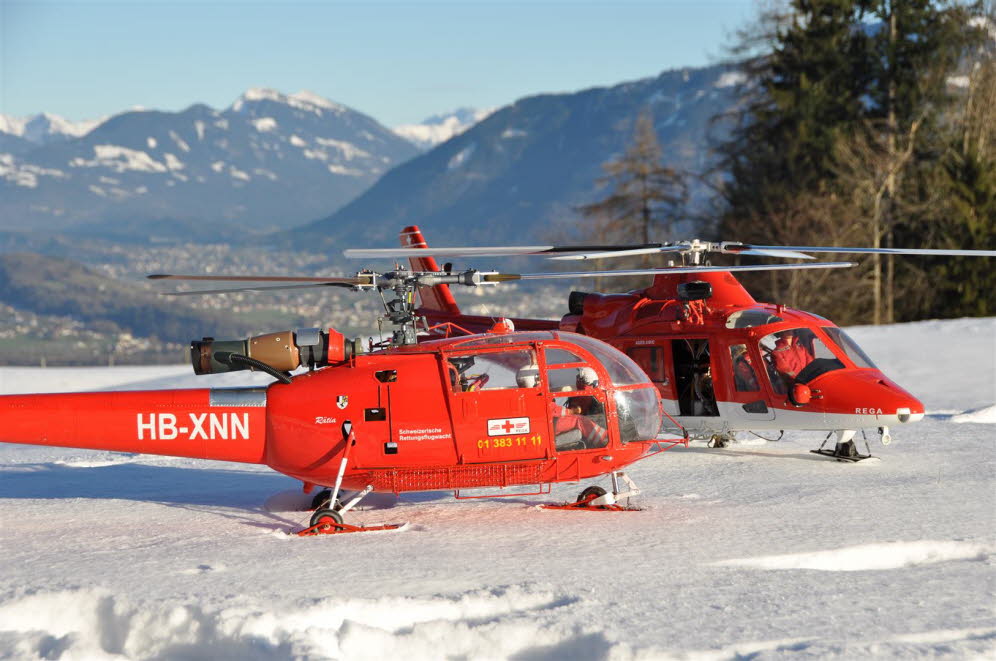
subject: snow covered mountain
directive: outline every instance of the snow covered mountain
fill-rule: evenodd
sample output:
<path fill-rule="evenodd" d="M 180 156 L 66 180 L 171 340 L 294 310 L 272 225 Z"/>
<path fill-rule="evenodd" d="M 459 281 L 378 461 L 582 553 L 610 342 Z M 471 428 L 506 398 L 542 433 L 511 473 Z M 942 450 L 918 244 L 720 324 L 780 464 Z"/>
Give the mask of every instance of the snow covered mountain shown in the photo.
<path fill-rule="evenodd" d="M 428 150 L 462 132 L 466 130 L 492 113 L 494 109 L 483 110 L 470 108 L 460 108 L 448 114 L 435 115 L 424 120 L 418 124 L 395 126 L 393 131 L 410 141 L 423 150 Z"/>
<path fill-rule="evenodd" d="M 85 135 L 107 118 L 75 122 L 50 113 L 41 113 L 25 118 L 19 118 L 0 114 L 0 133 L 21 138 L 28 143 L 34 145 L 43 145 L 67 140 Z"/>
<path fill-rule="evenodd" d="M 27 227 L 55 231 L 85 228 L 113 233 L 169 233 L 171 225 L 191 222 L 239 231 L 286 228 L 331 212 L 361 192 L 387 170 L 418 153 L 414 146 L 368 116 L 308 92 L 286 95 L 269 89 L 250 89 L 224 111 L 197 104 L 179 112 L 131 111 L 116 115 L 75 138 L 52 115 L 20 122 L 5 117 L 0 129 L 0 231 Z M 54 140 L 59 129 L 67 139 Z"/>

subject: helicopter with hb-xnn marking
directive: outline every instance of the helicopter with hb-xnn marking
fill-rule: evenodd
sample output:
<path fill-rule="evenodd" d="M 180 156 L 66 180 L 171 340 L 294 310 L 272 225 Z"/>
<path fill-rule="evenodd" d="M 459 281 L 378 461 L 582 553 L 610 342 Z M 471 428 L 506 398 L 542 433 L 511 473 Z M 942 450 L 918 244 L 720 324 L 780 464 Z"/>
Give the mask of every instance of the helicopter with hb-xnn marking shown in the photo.
<path fill-rule="evenodd" d="M 665 413 L 693 437 L 721 447 L 746 431 L 762 436 L 785 430 L 809 430 L 830 432 L 816 453 L 850 462 L 872 456 L 866 440 L 864 455 L 854 444 L 855 435 L 867 428 L 877 430 L 884 445 L 891 441 L 890 428 L 923 419 L 925 409 L 919 400 L 886 376 L 844 331 L 825 318 L 779 304 L 758 303 L 734 276 L 747 271 L 850 267 L 846 262 L 713 266 L 703 263 L 708 253 L 812 260 L 811 253 L 933 255 L 993 257 L 996 251 L 769 246 L 695 241 L 627 246 L 550 246 L 429 248 L 418 227 L 405 227 L 400 234 L 402 248 L 348 250 L 347 256 L 370 258 L 409 258 L 413 268 L 428 272 L 440 270 L 433 257 L 538 255 L 557 260 L 584 260 L 634 255 L 669 254 L 680 257 L 680 266 L 655 269 L 568 272 L 555 276 L 566 279 L 651 273 L 655 279 L 646 289 L 614 294 L 570 292 L 567 313 L 560 320 L 512 319 L 518 329 L 573 331 L 608 342 L 642 367 L 660 393 Z M 434 324 L 452 323 L 472 333 L 492 323 L 492 318 L 462 314 L 447 286 L 419 287 L 421 305 L 417 312 Z M 555 275 L 522 273 L 518 280 L 549 279 Z M 834 449 L 824 447 L 835 436 Z"/>
<path fill-rule="evenodd" d="M 479 334 L 417 341 L 419 320 L 414 309 L 415 289 L 440 285 L 484 286 L 515 278 L 511 275 L 470 270 L 458 273 L 421 273 L 399 268 L 388 273 L 360 272 L 354 278 L 150 275 L 155 280 L 241 282 L 240 288 L 171 292 L 180 295 L 307 287 L 340 287 L 384 294 L 385 319 L 395 327 L 390 339 L 377 344 L 348 339 L 332 328 L 283 331 L 234 340 L 201 339 L 191 342 L 190 357 L 196 375 L 251 369 L 269 373 L 276 381 L 267 387 L 16 395 L 0 396 L 0 441 L 177 456 L 266 465 L 303 482 L 306 494 L 321 486 L 313 498 L 314 515 L 302 534 L 397 529 L 397 524 L 365 527 L 347 524 L 342 518 L 371 491 L 394 492 L 452 490 L 460 498 L 469 490 L 492 489 L 499 495 L 523 495 L 524 488 L 535 484 L 534 494 L 549 493 L 552 483 L 585 481 L 604 475 L 611 476 L 612 492 L 590 485 L 565 509 L 622 510 L 619 502 L 640 492 L 621 469 L 634 462 L 688 440 L 658 438 L 663 416 L 656 388 L 636 363 L 619 351 L 592 337 L 556 330 L 517 332 L 503 320 Z M 347 490 L 353 493 L 346 503 L 339 498 Z"/>

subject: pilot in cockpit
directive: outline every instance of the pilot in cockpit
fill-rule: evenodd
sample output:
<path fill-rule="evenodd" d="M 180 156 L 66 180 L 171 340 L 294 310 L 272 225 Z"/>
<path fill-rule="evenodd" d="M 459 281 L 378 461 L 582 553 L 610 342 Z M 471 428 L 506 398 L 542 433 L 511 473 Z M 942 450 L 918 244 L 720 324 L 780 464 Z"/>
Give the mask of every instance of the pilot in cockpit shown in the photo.
<path fill-rule="evenodd" d="M 776 342 L 771 354 L 775 369 L 789 382 L 795 379 L 798 375 L 814 358 L 813 354 L 807 345 L 806 338 L 800 336 L 800 330 L 790 330 L 776 333 Z"/>
<path fill-rule="evenodd" d="M 598 399 L 589 395 L 579 395 L 568 398 L 564 407 L 573 414 L 589 416 L 604 415 L 604 407 Z M 577 390 L 584 390 L 588 388 L 597 388 L 599 384 L 597 373 L 590 367 L 580 367 L 577 372 L 576 383 Z"/>

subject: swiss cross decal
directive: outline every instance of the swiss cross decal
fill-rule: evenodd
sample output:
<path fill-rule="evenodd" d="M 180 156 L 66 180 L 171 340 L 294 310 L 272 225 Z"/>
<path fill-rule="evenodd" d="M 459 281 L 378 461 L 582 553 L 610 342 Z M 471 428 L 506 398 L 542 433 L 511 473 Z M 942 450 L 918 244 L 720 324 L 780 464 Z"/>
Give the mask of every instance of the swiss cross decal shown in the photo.
<path fill-rule="evenodd" d="M 528 417 L 520 417 L 518 418 L 510 418 L 488 419 L 488 436 L 494 436 L 520 435 L 530 433 L 530 422 Z"/>

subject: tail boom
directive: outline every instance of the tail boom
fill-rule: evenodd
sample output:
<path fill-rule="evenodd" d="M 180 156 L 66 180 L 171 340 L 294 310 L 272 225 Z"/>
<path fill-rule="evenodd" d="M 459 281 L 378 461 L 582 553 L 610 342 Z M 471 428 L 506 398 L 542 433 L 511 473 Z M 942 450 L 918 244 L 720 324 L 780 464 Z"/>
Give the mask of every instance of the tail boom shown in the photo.
<path fill-rule="evenodd" d="M 0 396 L 0 442 L 143 453 L 249 463 L 263 463 L 266 434 L 266 389 L 246 388 L 242 389 L 202 389 L 21 395 Z"/>

